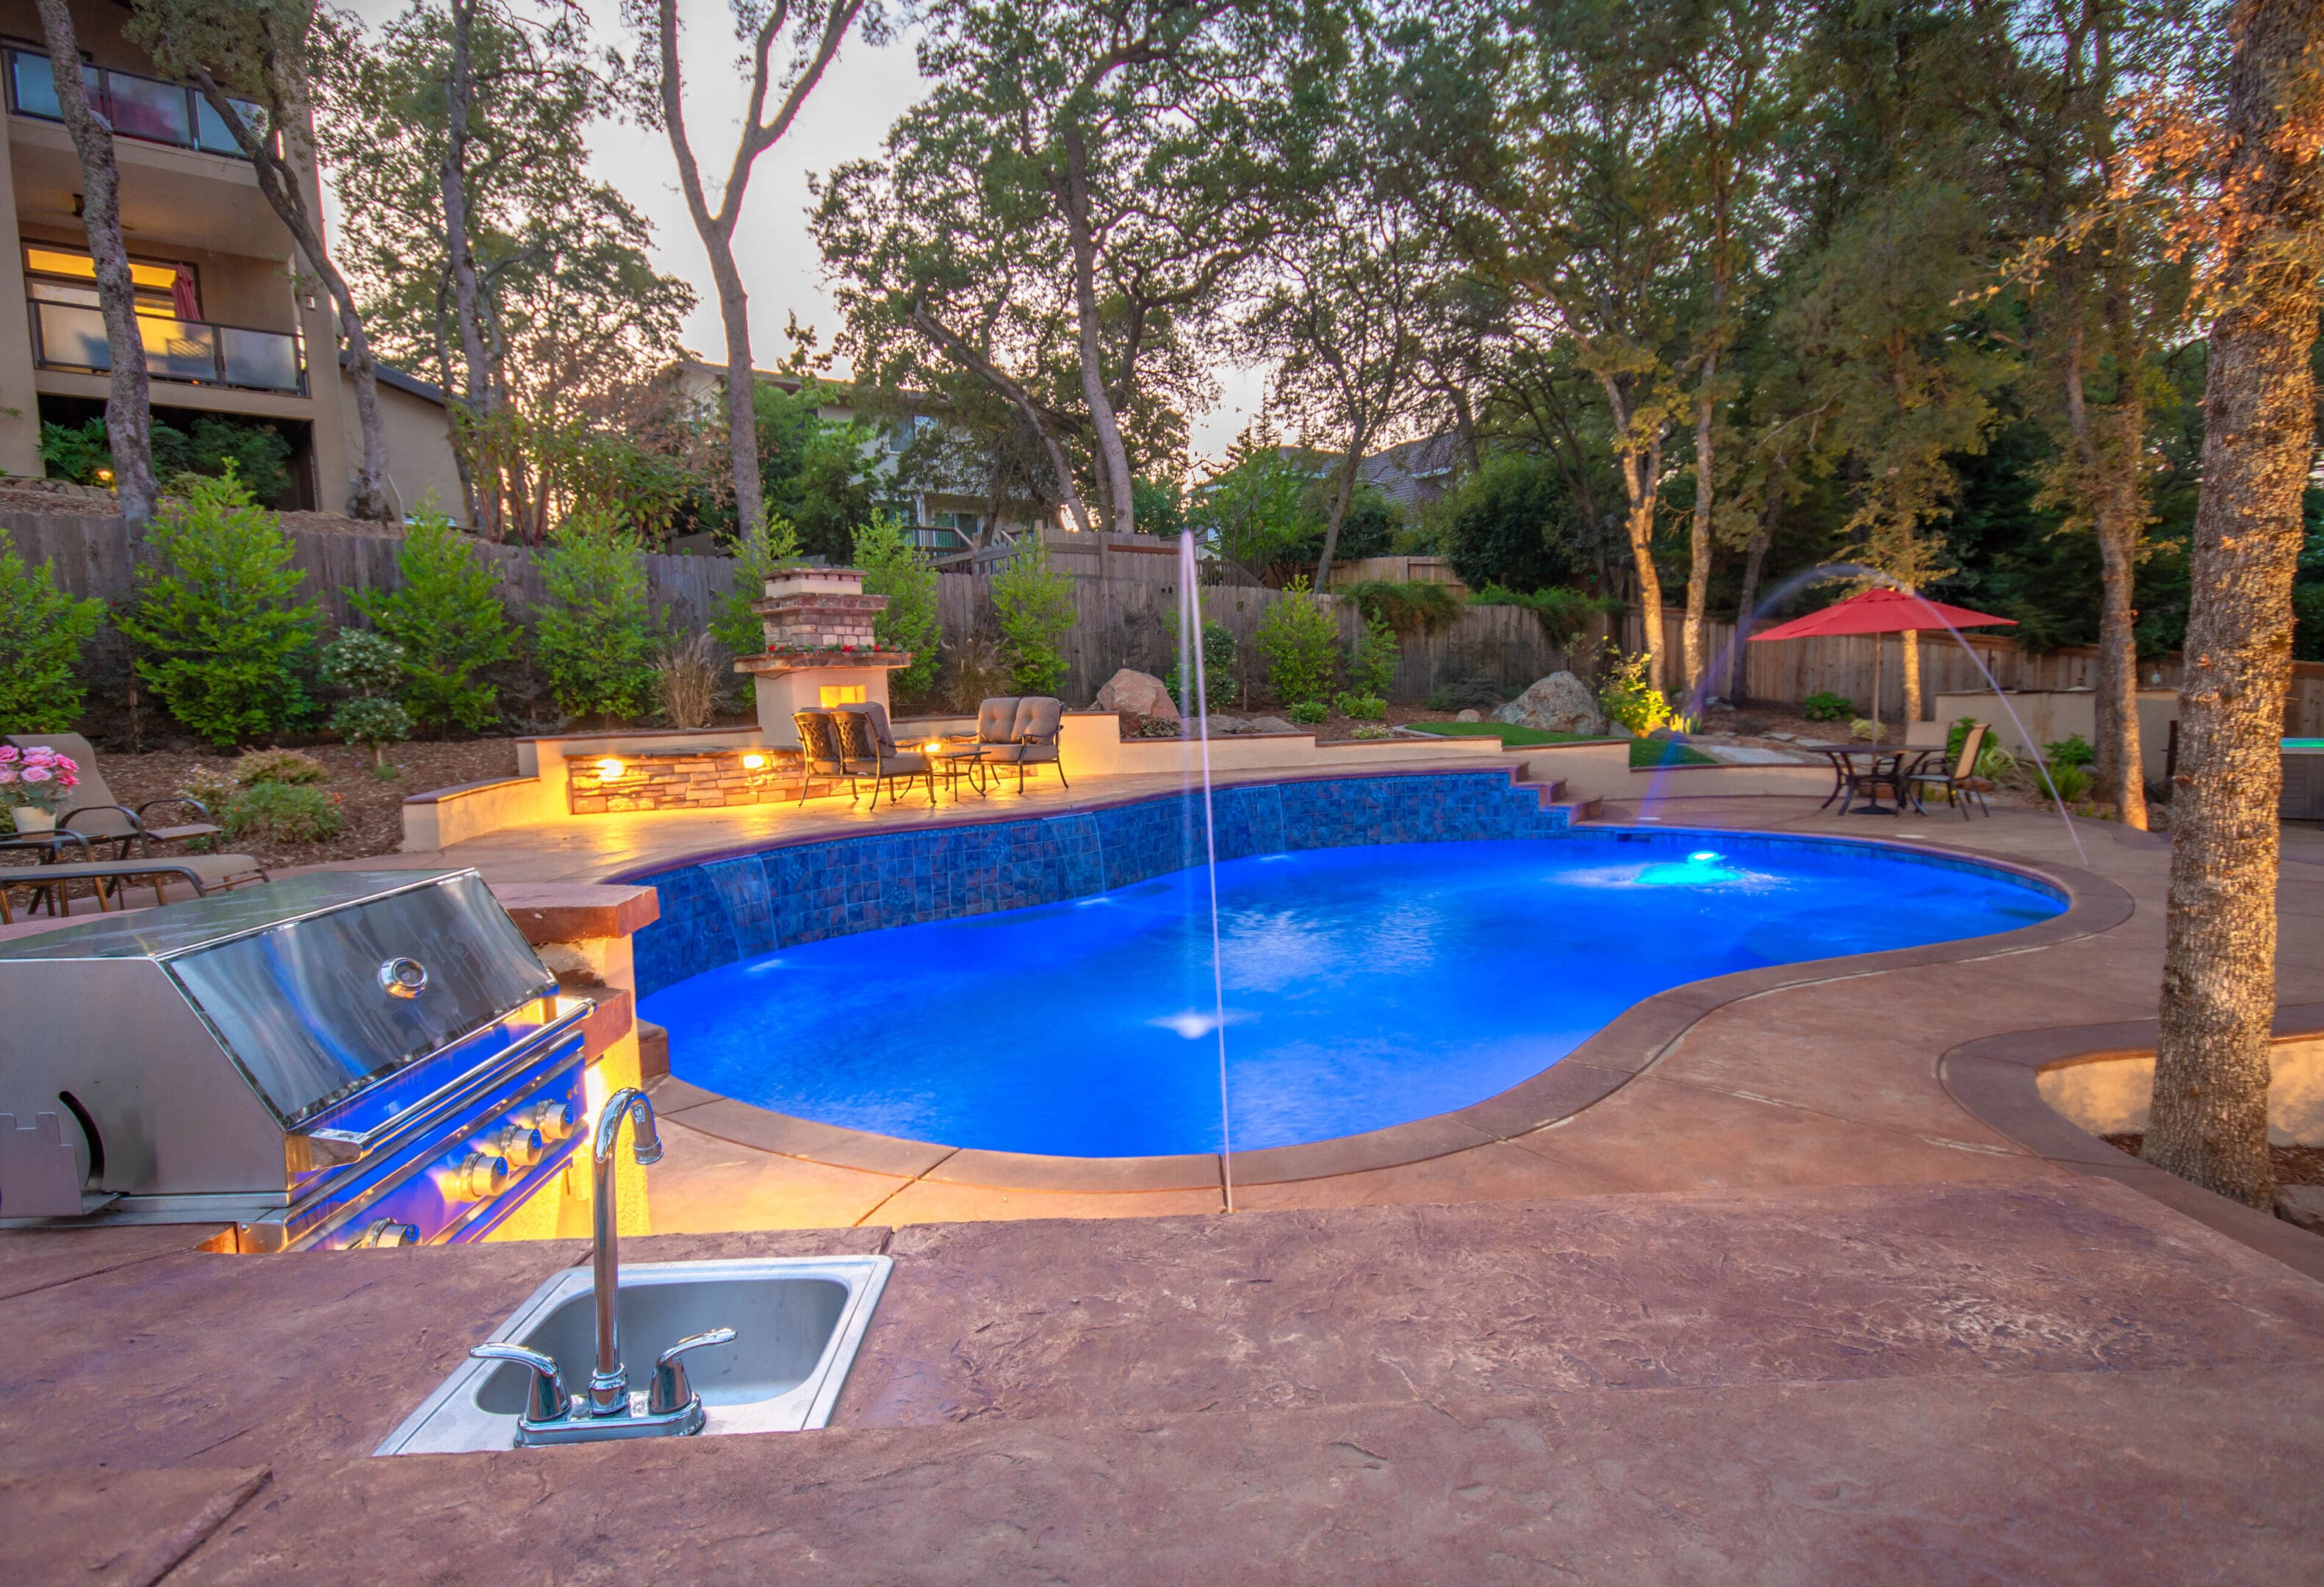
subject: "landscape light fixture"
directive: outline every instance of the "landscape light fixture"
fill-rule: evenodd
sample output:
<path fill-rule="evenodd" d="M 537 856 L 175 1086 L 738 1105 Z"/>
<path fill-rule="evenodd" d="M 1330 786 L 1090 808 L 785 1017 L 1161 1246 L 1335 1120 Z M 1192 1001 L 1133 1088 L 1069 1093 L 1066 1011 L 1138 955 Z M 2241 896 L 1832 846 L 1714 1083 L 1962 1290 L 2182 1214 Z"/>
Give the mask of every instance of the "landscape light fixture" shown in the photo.
<path fill-rule="evenodd" d="M 624 774 L 625 769 L 624 763 L 619 758 L 608 756 L 597 761 L 596 769 L 601 778 L 607 780 L 618 780 Z"/>

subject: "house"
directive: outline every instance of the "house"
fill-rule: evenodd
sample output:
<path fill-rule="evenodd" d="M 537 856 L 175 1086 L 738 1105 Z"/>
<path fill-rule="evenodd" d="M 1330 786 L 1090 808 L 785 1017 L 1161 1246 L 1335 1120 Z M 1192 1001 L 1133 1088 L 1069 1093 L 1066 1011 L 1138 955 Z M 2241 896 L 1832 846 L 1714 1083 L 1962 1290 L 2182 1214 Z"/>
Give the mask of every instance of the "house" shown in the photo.
<path fill-rule="evenodd" d="M 1366 457 L 1361 466 L 1362 478 L 1409 515 L 1442 498 L 1450 490 L 1461 464 L 1461 449 L 1457 436 L 1444 434 L 1403 442 Z"/>
<path fill-rule="evenodd" d="M 908 538 L 940 561 L 971 552 L 982 539 L 1010 539 L 1034 526 L 1030 521 L 1005 515 L 995 524 L 986 521 L 993 508 L 987 482 L 957 466 L 924 463 L 908 478 L 901 472 L 902 459 L 913 443 L 942 427 L 943 399 L 918 392 L 882 393 L 882 408 L 902 410 L 901 417 L 880 420 L 876 471 L 890 482 L 890 502 L 906 526 Z M 691 358 L 678 363 L 671 375 L 680 398 L 704 407 L 723 401 L 725 366 Z M 825 383 L 837 397 L 817 410 L 822 419 L 845 424 L 859 417 L 852 389 L 844 381 Z M 798 376 L 755 370 L 755 380 L 795 394 L 805 383 Z"/>
<path fill-rule="evenodd" d="M 300 281 L 294 245 L 225 126 L 194 90 L 154 74 L 150 59 L 123 35 L 130 8 L 101 0 L 73 0 L 71 7 L 89 89 L 115 127 L 123 228 L 132 262 L 156 418 L 184 429 L 206 413 L 271 425 L 290 444 L 292 487 L 276 505 L 342 512 L 363 447 L 350 384 L 337 355 L 337 322 L 325 294 Z M 78 425 L 104 412 L 111 357 L 79 206 L 84 185 L 78 155 L 58 113 L 53 77 L 34 0 L 0 0 L 0 472 L 39 476 L 41 421 Z M 429 497 L 456 515 L 462 500 L 441 392 L 396 372 L 381 371 L 394 505 L 408 513 Z M 317 176 L 310 164 L 300 177 L 319 215 Z"/>

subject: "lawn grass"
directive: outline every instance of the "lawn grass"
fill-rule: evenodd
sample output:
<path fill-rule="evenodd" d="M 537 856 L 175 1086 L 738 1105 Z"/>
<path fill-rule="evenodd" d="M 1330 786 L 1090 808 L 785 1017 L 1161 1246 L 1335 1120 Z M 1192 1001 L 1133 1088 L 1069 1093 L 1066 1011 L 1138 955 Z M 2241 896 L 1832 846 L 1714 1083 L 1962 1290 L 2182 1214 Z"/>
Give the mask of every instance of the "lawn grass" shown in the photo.
<path fill-rule="evenodd" d="M 1415 731 L 1446 736 L 1498 736 L 1506 748 L 1526 748 L 1569 743 L 1590 742 L 1583 735 L 1490 722 L 1433 722 L 1407 724 Z M 1634 770 L 1667 765 L 1717 765 L 1717 759 L 1684 744 L 1641 738 L 1629 740 L 1629 763 Z"/>

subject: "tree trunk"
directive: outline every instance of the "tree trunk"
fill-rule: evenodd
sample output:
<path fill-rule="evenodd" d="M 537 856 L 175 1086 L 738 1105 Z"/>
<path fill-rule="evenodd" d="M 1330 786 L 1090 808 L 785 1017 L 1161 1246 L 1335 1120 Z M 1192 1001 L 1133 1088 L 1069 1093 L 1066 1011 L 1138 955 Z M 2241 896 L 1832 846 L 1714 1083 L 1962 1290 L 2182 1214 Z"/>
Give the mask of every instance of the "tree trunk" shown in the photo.
<path fill-rule="evenodd" d="M 1906 631 L 1899 634 L 1900 647 L 1900 681 L 1903 697 L 1900 716 L 1900 743 L 1904 742 L 1903 735 L 1909 733 L 1911 725 L 1922 720 L 1921 675 L 1918 632 Z"/>
<path fill-rule="evenodd" d="M 69 0 L 38 0 L 60 111 L 78 153 L 84 184 L 83 217 L 108 338 L 110 365 L 106 420 L 118 503 L 133 535 L 152 521 L 158 492 L 152 457 L 149 375 L 118 210 L 119 177 L 110 125 L 88 104 Z"/>
<path fill-rule="evenodd" d="M 1351 501 L 1363 451 L 1369 441 L 1369 434 L 1360 431 L 1352 439 L 1328 514 L 1326 532 L 1315 577 L 1315 588 L 1320 592 L 1327 590 L 1330 573 L 1335 555 L 1337 540 Z"/>
<path fill-rule="evenodd" d="M 347 283 L 327 253 L 293 164 L 277 153 L 252 129 L 206 69 L 198 73 L 196 87 L 251 161 L 261 190 L 330 297 L 346 347 L 348 373 L 357 411 L 364 457 L 346 506 L 351 517 L 387 521 L 396 515 L 389 501 L 389 461 L 378 395 L 375 362 L 362 318 Z M 269 97 L 285 112 L 277 117 L 287 151 L 292 135 L 303 133 L 307 110 L 303 85 L 269 82 Z M 270 76 L 283 70 L 281 55 L 270 51 L 264 65 Z"/>
<path fill-rule="evenodd" d="M 1666 675 L 1660 579 L 1651 554 L 1660 476 L 1662 449 L 1660 429 L 1642 445 L 1634 443 L 1617 452 L 1628 503 L 1624 524 L 1637 583 L 1636 600 L 1641 614 L 1642 638 L 1648 661 L 1648 686 L 1662 691 Z M 1620 377 L 1608 374 L 1600 376 L 1618 438 L 1628 438 L 1633 415 Z"/>
<path fill-rule="evenodd" d="M 465 177 L 471 86 L 470 51 L 475 0 L 449 0 L 452 26 L 449 77 L 447 83 L 447 145 L 439 174 L 449 272 L 453 280 L 455 316 L 465 368 L 462 403 L 470 425 L 460 445 L 472 447 L 479 444 L 480 427 L 492 416 L 491 375 L 482 322 L 481 294 L 472 252 Z M 501 497 L 497 466 L 487 466 L 479 491 L 479 531 L 498 539 Z"/>
<path fill-rule="evenodd" d="M 911 317 L 915 325 L 934 343 L 966 368 L 988 383 L 1014 405 L 1042 444 L 1051 464 L 1061 503 L 1068 508 L 1081 532 L 1092 531 L 1090 513 L 1081 498 L 1067 455 L 1025 386 L 979 353 L 927 309 L 924 302 L 915 302 Z"/>
<path fill-rule="evenodd" d="M 2291 589 L 2303 539 L 2302 493 L 2313 458 L 2315 415 L 2310 359 L 2319 311 L 2317 250 L 2324 242 L 2324 164 L 2293 130 L 2324 118 L 2324 14 L 2312 0 L 2248 0 L 2235 12 L 2220 187 L 2228 197 L 2218 272 L 2222 308 L 2210 330 L 2200 492 L 2190 554 L 2191 592 L 2172 817 L 2172 854 L 2157 1061 L 2144 1158 L 2197 1184 L 2258 1208 L 2270 1205 L 2274 1189 L 2266 1134 L 2277 926 L 2279 753 L 2292 630 Z"/>
<path fill-rule="evenodd" d="M 1081 384 L 1095 431 L 1101 494 L 1109 503 L 1111 525 L 1120 533 L 1135 532 L 1133 483 L 1117 414 L 1103 376 L 1099 317 L 1094 281 L 1094 241 L 1089 225 L 1085 144 L 1077 129 L 1066 134 L 1068 161 L 1065 206 L 1074 272 Z"/>
<path fill-rule="evenodd" d="M 747 297 L 733 260 L 731 247 L 711 248 L 714 276 L 717 285 L 727 355 L 725 386 L 730 464 L 734 491 L 737 531 L 745 535 L 765 526 L 765 508 L 755 424 L 755 378 L 747 315 Z"/>
<path fill-rule="evenodd" d="M 2147 826 L 2140 729 L 2136 699 L 2138 666 L 2135 633 L 2135 613 L 2132 602 L 2139 526 L 2137 519 L 2109 510 L 2094 526 L 2102 557 L 2103 578 L 2094 724 L 2099 739 L 2097 756 L 2098 798 L 2115 807 L 2125 825 L 2143 831 Z"/>
<path fill-rule="evenodd" d="M 1715 402 L 1713 390 L 1719 362 L 1719 349 L 1715 346 L 1707 353 L 1697 400 L 1695 439 L 1695 500 L 1691 521 L 1690 558 L 1683 639 L 1683 684 L 1690 692 L 1702 686 L 1708 663 L 1706 637 L 1709 586 L 1714 553 L 1712 531 Z"/>

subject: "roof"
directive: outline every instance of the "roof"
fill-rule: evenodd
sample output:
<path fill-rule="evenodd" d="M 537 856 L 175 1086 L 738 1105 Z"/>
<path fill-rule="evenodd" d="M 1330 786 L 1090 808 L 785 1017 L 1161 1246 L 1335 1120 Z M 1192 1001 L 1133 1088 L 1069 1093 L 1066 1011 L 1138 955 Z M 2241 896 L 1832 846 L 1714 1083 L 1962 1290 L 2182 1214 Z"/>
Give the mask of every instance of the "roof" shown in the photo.
<path fill-rule="evenodd" d="M 1423 490 L 1440 494 L 1454 473 L 1461 457 L 1457 438 L 1448 434 L 1400 443 L 1366 458 L 1361 468 L 1363 478 L 1388 499 L 1406 508 L 1415 507 Z"/>
<path fill-rule="evenodd" d="M 447 397 L 442 389 L 394 366 L 374 360 L 374 374 L 378 383 L 439 406 L 447 406 Z M 353 361 L 350 352 L 342 349 L 339 357 L 341 368 L 351 370 Z"/>

